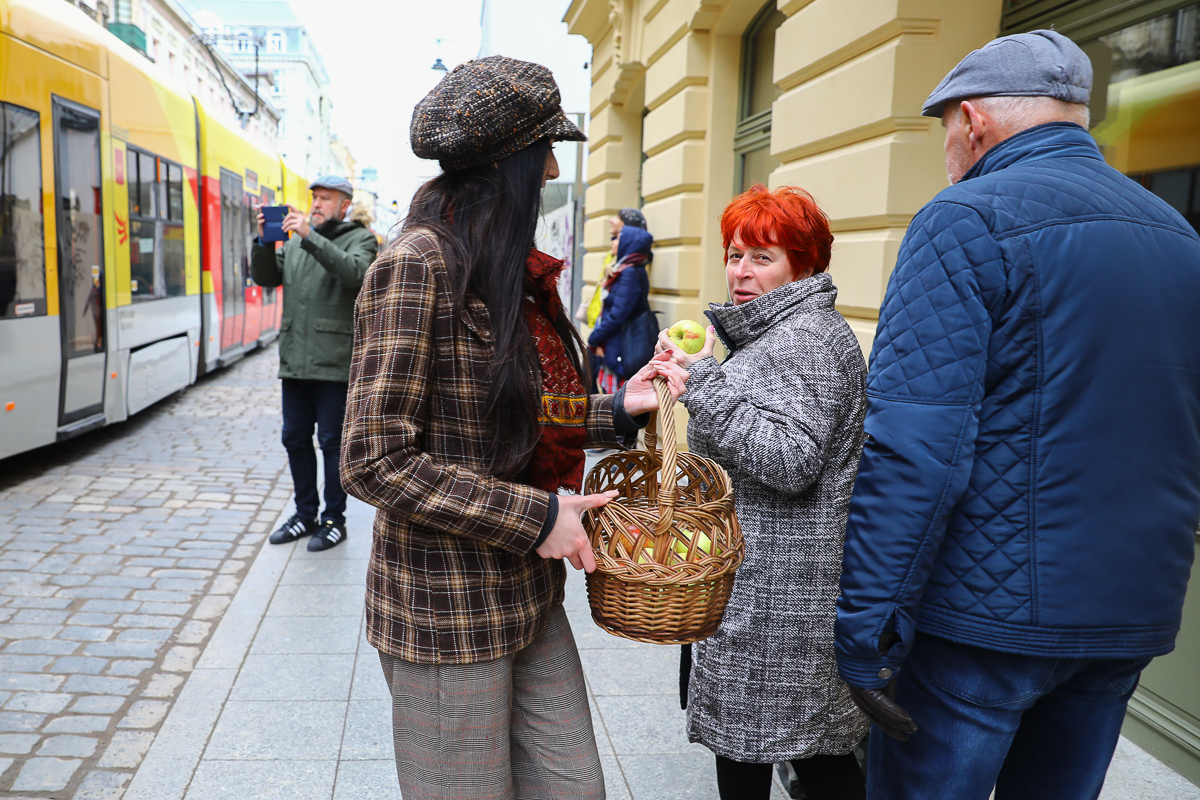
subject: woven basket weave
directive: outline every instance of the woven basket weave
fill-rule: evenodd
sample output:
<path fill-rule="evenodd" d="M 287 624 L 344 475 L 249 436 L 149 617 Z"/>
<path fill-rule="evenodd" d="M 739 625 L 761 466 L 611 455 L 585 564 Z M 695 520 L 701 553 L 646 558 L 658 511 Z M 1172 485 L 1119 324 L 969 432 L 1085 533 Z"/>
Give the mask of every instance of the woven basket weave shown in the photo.
<path fill-rule="evenodd" d="M 655 451 L 657 414 L 653 414 L 645 435 L 647 451 L 622 452 L 602 459 L 588 475 L 583 490 L 588 494 L 618 489 L 622 496 L 585 514 L 584 523 L 596 555 L 597 570 L 587 575 L 587 591 L 594 621 L 612 634 L 637 641 L 664 644 L 684 644 L 706 638 L 716 631 L 733 587 L 734 572 L 744 558 L 744 543 L 734 509 L 731 482 L 725 470 L 713 461 L 686 452 L 677 454 L 675 430 L 669 415 L 673 404 L 666 382 L 660 378 L 654 380 L 662 416 L 662 452 Z M 707 536 L 710 553 L 703 550 Z"/>

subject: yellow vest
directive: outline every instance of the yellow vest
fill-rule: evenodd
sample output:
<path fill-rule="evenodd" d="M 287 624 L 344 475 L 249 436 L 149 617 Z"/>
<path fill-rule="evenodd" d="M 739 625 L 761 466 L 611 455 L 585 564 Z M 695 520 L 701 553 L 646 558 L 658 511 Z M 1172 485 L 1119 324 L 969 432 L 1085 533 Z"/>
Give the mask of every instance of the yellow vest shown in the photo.
<path fill-rule="evenodd" d="M 589 328 L 595 328 L 600 316 L 602 308 L 603 296 L 602 286 L 608 276 L 608 272 L 615 259 L 615 258 L 610 252 L 606 257 L 603 264 L 602 273 L 598 281 L 593 295 L 588 305 L 586 313 L 586 323 Z"/>

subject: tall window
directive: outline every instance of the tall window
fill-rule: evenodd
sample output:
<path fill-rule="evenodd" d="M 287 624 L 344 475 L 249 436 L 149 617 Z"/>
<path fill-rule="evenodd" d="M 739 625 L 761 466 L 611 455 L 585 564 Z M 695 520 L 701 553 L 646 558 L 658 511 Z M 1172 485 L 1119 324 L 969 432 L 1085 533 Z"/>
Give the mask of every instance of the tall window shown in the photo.
<path fill-rule="evenodd" d="M 278 69 L 273 71 L 273 80 L 272 93 L 278 95 L 284 93 L 284 70 Z"/>
<path fill-rule="evenodd" d="M 236 48 L 237 52 L 247 52 L 251 50 L 251 44 L 249 34 L 245 33 L 238 33 L 236 41 Z"/>
<path fill-rule="evenodd" d="M 285 52 L 285 35 L 281 32 L 272 32 L 269 37 L 268 44 L 268 51 L 271 53 L 281 53 Z"/>
<path fill-rule="evenodd" d="M 786 18 L 773 1 L 768 2 L 750 24 L 743 38 L 742 49 L 742 67 L 738 122 L 735 133 L 736 182 L 735 191 L 740 192 L 757 183 L 766 183 L 770 174 L 780 163 L 770 155 L 770 139 L 773 101 L 781 94 L 774 81 L 773 73 L 776 32 Z"/>
<path fill-rule="evenodd" d="M 131 147 L 127 151 L 127 180 L 129 188 L 129 207 L 131 278 L 130 289 L 134 301 L 184 295 L 186 291 L 185 266 L 183 172 L 179 165 Z"/>
<path fill-rule="evenodd" d="M 40 132 L 40 118 L 37 112 L 0 102 L 0 319 L 46 314 L 46 289 L 43 226 Z"/>

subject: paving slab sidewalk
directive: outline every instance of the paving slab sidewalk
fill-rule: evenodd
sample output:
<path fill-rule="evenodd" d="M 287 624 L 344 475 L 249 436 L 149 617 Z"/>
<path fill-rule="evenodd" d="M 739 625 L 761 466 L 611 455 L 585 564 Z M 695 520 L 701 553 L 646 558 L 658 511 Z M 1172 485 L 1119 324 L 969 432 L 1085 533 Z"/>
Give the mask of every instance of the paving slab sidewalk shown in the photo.
<path fill-rule="evenodd" d="M 375 651 L 365 640 L 362 602 L 373 510 L 352 498 L 347 517 L 350 536 L 344 545 L 323 553 L 307 553 L 304 539 L 294 544 L 262 548 L 125 793 L 122 800 L 225 800 L 229 798 L 315 800 L 394 800 L 400 797 L 391 752 L 390 703 Z M 703 746 L 687 743 L 677 696 L 678 648 L 634 643 L 609 635 L 591 621 L 581 574 L 570 571 L 566 604 L 584 666 L 610 800 L 716 800 L 713 757 Z M 1167 799 L 1200 800 L 1200 790 L 1123 738 L 1101 800 Z M 787 799 L 776 779 L 771 800 Z"/>

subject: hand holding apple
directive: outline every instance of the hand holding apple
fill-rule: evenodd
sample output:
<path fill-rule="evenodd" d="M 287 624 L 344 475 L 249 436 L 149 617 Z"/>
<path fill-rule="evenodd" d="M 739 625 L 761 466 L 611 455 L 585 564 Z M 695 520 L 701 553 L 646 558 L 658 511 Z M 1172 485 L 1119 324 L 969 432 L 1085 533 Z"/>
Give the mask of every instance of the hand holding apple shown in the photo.
<path fill-rule="evenodd" d="M 702 330 L 698 324 L 690 320 L 684 320 L 660 332 L 656 353 L 668 352 L 673 362 L 685 368 L 704 358 L 712 356 L 716 341 L 715 329 L 711 326 Z"/>

